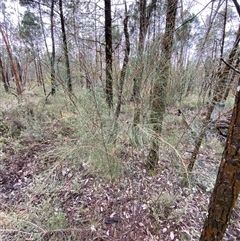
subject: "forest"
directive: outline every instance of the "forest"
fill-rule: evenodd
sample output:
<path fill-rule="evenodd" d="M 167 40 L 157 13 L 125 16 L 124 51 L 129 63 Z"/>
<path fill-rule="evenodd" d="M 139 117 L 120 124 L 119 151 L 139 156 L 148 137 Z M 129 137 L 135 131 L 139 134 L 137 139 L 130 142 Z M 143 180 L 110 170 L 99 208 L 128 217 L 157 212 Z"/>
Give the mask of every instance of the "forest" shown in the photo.
<path fill-rule="evenodd" d="M 199 1 L 193 0 L 14 0 L 0 1 L 0 240 L 7 241 L 136 241 L 240 241 L 240 204 L 238 200 L 240 189 L 240 23 L 240 5 L 237 0 Z"/>

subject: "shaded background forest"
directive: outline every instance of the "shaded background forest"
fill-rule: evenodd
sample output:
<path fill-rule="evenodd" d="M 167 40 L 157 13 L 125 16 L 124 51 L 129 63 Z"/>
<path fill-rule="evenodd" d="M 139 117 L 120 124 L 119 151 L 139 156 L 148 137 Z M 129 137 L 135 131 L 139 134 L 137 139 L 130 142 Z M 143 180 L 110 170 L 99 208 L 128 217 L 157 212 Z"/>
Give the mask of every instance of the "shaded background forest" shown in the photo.
<path fill-rule="evenodd" d="M 225 142 L 239 76 L 235 69 L 239 68 L 239 18 L 233 1 L 211 1 L 207 2 L 142 0 L 138 1 L 85 1 L 75 0 L 67 1 L 21 0 L 0 2 L 0 70 L 1 74 L 0 157 L 1 197 L 0 213 L 1 239 L 9 240 L 199 240 L 207 210 L 209 197 L 213 188 Z M 240 211 L 238 205 L 232 216 L 233 221 L 223 240 L 238 240 Z"/>

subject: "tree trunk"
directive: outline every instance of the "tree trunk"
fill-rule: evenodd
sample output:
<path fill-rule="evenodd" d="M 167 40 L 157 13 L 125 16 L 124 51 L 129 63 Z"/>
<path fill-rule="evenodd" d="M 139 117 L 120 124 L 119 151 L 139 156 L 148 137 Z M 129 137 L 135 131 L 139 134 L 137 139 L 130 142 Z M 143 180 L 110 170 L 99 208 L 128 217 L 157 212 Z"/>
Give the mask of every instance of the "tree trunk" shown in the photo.
<path fill-rule="evenodd" d="M 133 90 L 132 99 L 134 102 L 135 107 L 134 108 L 133 127 L 135 128 L 140 122 L 140 114 L 141 110 L 140 108 L 141 100 L 141 96 L 140 96 L 142 77 L 144 68 L 143 61 L 144 44 L 146 35 L 147 18 L 146 17 L 146 0 L 140 0 L 140 4 L 139 8 L 140 14 L 140 22 L 139 37 L 138 50 L 136 64 L 136 75 L 133 80 Z"/>
<path fill-rule="evenodd" d="M 46 89 L 43 76 L 42 66 L 41 61 L 39 55 L 38 56 L 38 67 L 40 79 L 43 89 L 45 97 L 47 94 L 46 93 Z"/>
<path fill-rule="evenodd" d="M 0 23 L 0 32 L 1 34 L 6 47 L 11 64 L 12 71 L 15 79 L 17 90 L 17 94 L 20 95 L 22 94 L 22 90 L 21 81 L 19 76 L 17 67 L 13 57 L 11 47 L 7 37 L 4 32 L 2 28 L 2 26 Z"/>
<path fill-rule="evenodd" d="M 113 107 L 113 88 L 112 69 L 112 28 L 111 9 L 111 0 L 105 0 L 105 42 L 106 66 L 106 101 L 110 109 L 111 108 Z"/>
<path fill-rule="evenodd" d="M 177 10 L 178 0 L 167 0 L 167 8 L 166 23 L 165 32 L 162 40 L 160 62 L 159 60 L 157 72 L 159 73 L 159 77 L 155 81 L 152 88 L 151 105 L 151 112 L 149 121 L 156 135 L 160 135 L 162 130 L 162 124 L 165 111 L 165 103 L 167 82 L 168 82 L 171 60 L 173 41 L 174 32 L 175 26 L 175 22 Z M 154 169 L 158 161 L 158 156 L 159 144 L 157 138 L 153 136 L 150 151 L 147 159 L 147 163 L 148 169 Z"/>
<path fill-rule="evenodd" d="M 240 125 L 240 78 L 239 80 L 236 97 L 235 98 L 235 102 L 227 140 L 223 154 L 222 159 L 214 189 L 212 195 L 209 207 L 208 216 L 205 221 L 203 230 L 199 241 L 209 241 L 222 240 L 228 224 L 230 218 L 231 212 L 235 205 L 240 189 Z"/>
<path fill-rule="evenodd" d="M 115 114 L 116 118 L 118 118 L 120 113 L 122 100 L 122 95 L 124 83 L 126 72 L 128 64 L 129 58 L 130 49 L 130 45 L 128 29 L 128 21 L 129 15 L 128 17 L 126 2 L 125 3 L 125 13 L 124 26 L 125 44 L 125 54 L 123 62 L 122 70 L 121 71 L 119 85 L 118 96 L 118 100 L 116 109 Z"/>
<path fill-rule="evenodd" d="M 51 0 L 51 5 L 50 20 L 51 24 L 50 25 L 51 32 L 52 50 L 50 62 L 51 66 L 51 93 L 53 96 L 56 92 L 56 85 L 55 68 L 55 46 L 54 29 L 54 0 Z"/>
<path fill-rule="evenodd" d="M 1 55 L 0 57 L 0 70 L 1 74 L 4 87 L 5 91 L 8 92 L 9 92 L 9 88 L 5 74 L 5 73 L 2 60 Z"/>
<path fill-rule="evenodd" d="M 70 64 L 68 50 L 66 34 L 65 26 L 65 22 L 63 13 L 62 0 L 59 0 L 59 6 L 60 14 L 61 26 L 62 34 L 63 46 L 65 59 L 65 63 L 67 75 L 67 81 L 68 91 L 71 92 L 72 92 L 72 82 L 71 77 Z"/>

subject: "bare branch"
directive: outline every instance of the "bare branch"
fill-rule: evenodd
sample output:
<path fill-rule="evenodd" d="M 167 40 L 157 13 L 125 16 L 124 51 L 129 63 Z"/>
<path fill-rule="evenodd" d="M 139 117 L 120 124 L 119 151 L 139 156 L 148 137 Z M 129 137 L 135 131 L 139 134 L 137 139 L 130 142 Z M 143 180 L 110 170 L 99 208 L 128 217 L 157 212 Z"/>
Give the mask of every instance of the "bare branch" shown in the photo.
<path fill-rule="evenodd" d="M 240 6 L 237 1 L 238 0 L 233 0 L 234 3 L 238 13 L 238 14 L 240 18 Z"/>
<path fill-rule="evenodd" d="M 240 71 L 238 70 L 233 66 L 226 61 L 222 58 L 219 59 L 224 62 L 226 65 L 239 74 L 240 74 Z"/>

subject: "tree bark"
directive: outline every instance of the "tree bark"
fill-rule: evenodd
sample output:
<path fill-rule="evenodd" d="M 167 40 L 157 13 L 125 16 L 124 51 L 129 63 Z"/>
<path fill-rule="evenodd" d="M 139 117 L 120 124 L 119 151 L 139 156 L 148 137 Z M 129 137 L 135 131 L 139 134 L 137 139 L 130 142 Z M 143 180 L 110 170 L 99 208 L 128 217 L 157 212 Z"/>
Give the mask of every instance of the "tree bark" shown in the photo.
<path fill-rule="evenodd" d="M 105 88 L 106 94 L 106 101 L 110 109 L 111 108 L 113 107 L 113 88 L 112 69 L 112 27 L 111 8 L 111 0 L 105 0 L 105 41 L 106 47 L 105 45 L 106 63 L 106 90 Z"/>

